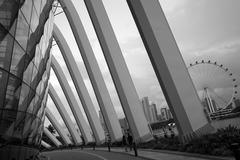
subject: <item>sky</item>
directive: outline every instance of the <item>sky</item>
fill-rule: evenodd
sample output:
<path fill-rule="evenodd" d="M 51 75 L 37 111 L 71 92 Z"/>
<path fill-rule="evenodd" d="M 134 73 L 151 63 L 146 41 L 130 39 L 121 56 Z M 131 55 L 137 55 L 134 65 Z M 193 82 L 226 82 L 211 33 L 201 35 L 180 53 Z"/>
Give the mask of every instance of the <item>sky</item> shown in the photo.
<path fill-rule="evenodd" d="M 159 0 L 184 60 L 187 66 L 197 60 L 209 60 L 216 61 L 230 69 L 239 80 L 240 73 L 240 22 L 239 18 L 240 12 L 240 0 L 200 0 L 196 1 L 188 0 Z M 125 0 L 103 0 L 104 5 L 109 17 L 127 65 L 140 99 L 148 95 L 150 101 L 156 103 L 159 111 L 161 107 L 167 106 L 164 96 L 162 92 L 139 34 L 129 9 Z M 107 66 L 98 41 L 85 6 L 83 0 L 72 0 L 76 7 L 85 29 L 96 57 L 105 81 L 119 119 L 125 116 L 120 103 Z M 93 90 L 79 51 L 67 20 L 64 13 L 55 17 L 55 22 L 62 32 L 69 45 L 78 65 L 87 88 L 95 106 L 97 113 L 99 109 Z M 52 48 L 52 54 L 55 56 L 62 67 L 77 98 L 80 108 L 82 109 L 81 103 L 77 96 L 73 83 L 57 45 Z M 72 119 L 74 120 L 69 106 L 56 77 L 53 71 L 51 71 L 50 81 L 56 89 Z M 62 124 L 62 121 L 50 97 L 49 96 L 47 105 L 50 109 L 59 119 Z"/>

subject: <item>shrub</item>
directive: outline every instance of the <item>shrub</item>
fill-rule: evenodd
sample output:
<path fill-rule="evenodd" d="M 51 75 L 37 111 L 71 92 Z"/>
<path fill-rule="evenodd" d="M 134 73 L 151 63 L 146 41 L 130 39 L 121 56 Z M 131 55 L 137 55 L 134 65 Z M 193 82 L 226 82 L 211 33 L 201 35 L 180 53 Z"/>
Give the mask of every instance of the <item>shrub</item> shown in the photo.
<path fill-rule="evenodd" d="M 230 145 L 233 143 L 239 143 L 240 145 L 240 129 L 237 128 L 230 125 L 230 126 L 227 127 L 222 129 L 218 129 L 217 132 L 199 137 L 196 138 L 192 140 L 186 144 L 180 144 L 178 140 L 178 137 L 170 138 L 158 138 L 154 141 L 155 140 L 145 143 L 139 144 L 139 146 L 137 146 L 141 148 L 162 149 L 178 151 L 196 153 L 212 155 L 221 156 L 230 156 L 232 155 L 232 151 L 230 149 Z"/>

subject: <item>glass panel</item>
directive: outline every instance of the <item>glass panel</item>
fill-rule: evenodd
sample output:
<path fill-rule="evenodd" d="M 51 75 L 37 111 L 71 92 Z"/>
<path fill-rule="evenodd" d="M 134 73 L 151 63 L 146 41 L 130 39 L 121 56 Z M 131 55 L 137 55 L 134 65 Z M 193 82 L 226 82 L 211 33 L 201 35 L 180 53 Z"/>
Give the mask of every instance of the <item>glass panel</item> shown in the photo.
<path fill-rule="evenodd" d="M 23 112 L 18 112 L 17 115 L 16 122 L 15 120 L 15 125 L 13 133 L 13 137 L 17 138 L 22 139 L 22 134 L 25 122 L 25 113 Z"/>
<path fill-rule="evenodd" d="M 20 95 L 19 105 L 18 110 L 21 111 L 26 111 L 28 103 L 28 96 L 30 88 L 29 86 L 24 83 L 22 83 L 22 87 Z"/>
<path fill-rule="evenodd" d="M 35 91 L 31 89 L 30 90 L 28 100 L 29 104 L 28 102 L 29 107 L 28 105 L 27 111 L 28 113 L 32 113 L 34 105 L 35 105 L 35 100 L 34 102 L 35 98 L 34 100 L 35 95 Z"/>
<path fill-rule="evenodd" d="M 25 1 L 21 8 L 22 12 L 26 19 L 29 25 L 30 23 L 31 14 L 32 8 L 32 0 L 25 0 Z"/>
<path fill-rule="evenodd" d="M 15 77 L 11 75 L 9 75 L 9 78 L 7 87 L 5 100 L 4 105 L 5 103 L 5 108 L 10 109 L 17 110 L 19 99 L 21 88 L 21 80 L 20 80 Z"/>
<path fill-rule="evenodd" d="M 27 138 L 30 132 L 30 129 L 32 121 L 32 115 L 30 114 L 26 114 L 24 127 L 23 132 L 23 137 L 24 139 Z"/>
<path fill-rule="evenodd" d="M 41 1 L 42 0 L 34 0 L 34 5 L 38 15 L 40 15 Z"/>
<path fill-rule="evenodd" d="M 0 90 L 0 108 L 3 108 L 3 105 L 5 97 L 5 91 L 7 84 L 8 73 L 4 71 L 3 72 L 0 68 L 0 83 L 1 81 Z M 0 112 L 1 114 L 1 110 Z"/>
<path fill-rule="evenodd" d="M 30 85 L 32 76 L 33 68 L 34 66 L 32 62 L 30 63 L 29 64 L 24 72 L 23 76 L 23 80 L 26 84 Z"/>
<path fill-rule="evenodd" d="M 0 26 L 0 68 L 4 68 L 5 70 L 9 71 L 9 69 L 11 58 L 13 47 L 14 41 L 13 37 L 9 34 L 2 28 L 1 29 L 1 24 Z"/>
<path fill-rule="evenodd" d="M 41 7 L 41 13 L 42 11 L 42 10 L 45 6 L 47 0 L 42 0 Z"/>
<path fill-rule="evenodd" d="M 38 68 L 41 60 L 42 58 L 39 47 L 39 45 L 37 45 L 36 48 L 34 62 L 35 66 Z"/>
<path fill-rule="evenodd" d="M 32 32 L 36 32 L 35 31 L 37 27 L 39 22 L 39 18 L 36 11 L 34 7 L 33 6 L 31 21 L 30 29 L 31 27 Z"/>
<path fill-rule="evenodd" d="M 9 110 L 3 110 L 2 113 L 2 118 L 0 122 L 0 134 L 2 135 L 6 135 L 6 137 L 8 136 L 12 136 L 13 130 L 14 130 L 14 126 L 15 122 L 14 124 L 17 115 L 17 111 Z"/>
<path fill-rule="evenodd" d="M 39 96 L 41 93 L 42 85 L 42 81 L 40 81 L 36 89 L 36 92 Z"/>
<path fill-rule="evenodd" d="M 17 27 L 16 31 L 15 38 L 22 47 L 25 51 L 26 49 L 27 43 L 29 30 L 29 26 L 26 21 L 24 17 L 23 16 L 22 12 L 20 10 L 18 18 Z"/>
<path fill-rule="evenodd" d="M 10 72 L 20 78 L 22 78 L 22 75 L 24 67 L 25 55 L 24 57 L 25 53 L 24 50 L 18 45 L 19 44 L 15 42 L 14 45 L 14 47 L 12 55 L 12 61 L 11 63 Z"/>
<path fill-rule="evenodd" d="M 36 84 L 36 80 L 37 76 L 36 78 L 38 71 L 37 69 L 34 65 L 33 70 L 33 71 L 31 83 L 31 87 L 33 87 L 33 89 Z"/>
<path fill-rule="evenodd" d="M 16 1 L 10 0 L 6 0 L 2 2 L 1 1 L 0 8 L 1 6 L 0 11 L 0 23 L 7 31 L 13 35 L 14 35 L 15 30 L 16 26 L 16 21 L 18 16 L 16 15 L 18 15 L 19 5 Z"/>

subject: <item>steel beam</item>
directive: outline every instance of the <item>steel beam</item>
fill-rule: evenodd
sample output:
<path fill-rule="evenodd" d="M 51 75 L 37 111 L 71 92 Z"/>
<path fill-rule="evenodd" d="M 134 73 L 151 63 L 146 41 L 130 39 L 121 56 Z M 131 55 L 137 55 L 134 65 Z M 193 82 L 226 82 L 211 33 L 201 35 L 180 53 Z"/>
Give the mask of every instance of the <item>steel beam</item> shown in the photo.
<path fill-rule="evenodd" d="M 202 106 L 189 74 L 182 57 L 171 31 L 161 7 L 158 0 L 128 0 L 127 1 L 136 23 L 153 66 L 159 82 L 163 90 L 164 94 L 174 118 L 183 141 L 187 141 L 197 134 L 202 134 L 211 131 L 212 127 L 209 125 Z"/>
<path fill-rule="evenodd" d="M 66 145 L 71 144 L 72 144 L 72 143 L 66 133 L 62 128 L 62 127 L 56 119 L 55 117 L 50 110 L 46 107 L 46 115 L 49 120 L 54 127 L 57 131 L 60 136 L 61 136 L 63 140 Z"/>
<path fill-rule="evenodd" d="M 60 98 L 55 90 L 51 84 L 50 82 L 49 84 L 49 92 L 48 92 L 54 103 L 59 112 L 71 135 L 75 144 L 81 144 L 82 141 L 79 134 L 78 134 L 74 124 L 71 119 L 62 102 Z"/>
<path fill-rule="evenodd" d="M 83 34 L 86 38 L 86 34 L 82 25 L 79 18 L 75 18 L 79 20 L 80 25 L 77 25 L 78 29 L 82 29 L 81 35 L 76 33 L 78 30 L 74 31 L 74 36 L 79 36 L 82 41 L 78 43 L 85 41 L 86 44 L 82 47 L 80 51 L 84 58 L 83 57 L 84 61 L 86 67 L 97 99 L 105 121 L 108 130 L 110 134 L 112 142 L 113 141 L 118 141 L 122 138 L 122 134 L 120 124 L 117 117 L 116 111 L 115 111 L 108 91 L 103 78 L 97 62 L 92 50 L 89 42 L 87 38 L 85 40 L 82 35 Z M 75 60 L 67 43 L 64 37 L 61 32 L 56 25 L 54 25 L 53 30 L 53 35 L 57 43 L 69 70 L 72 78 L 77 90 L 78 94 L 81 95 L 81 88 L 82 82 L 78 82 L 80 81 L 79 77 L 81 77 L 81 75 Z M 75 23 L 79 21 L 78 20 L 76 20 Z"/>
<path fill-rule="evenodd" d="M 145 141 L 151 139 L 152 137 L 148 124 L 141 106 L 135 87 L 133 83 L 129 72 L 123 56 L 112 27 L 108 18 L 108 16 L 101 0 L 84 0 L 86 6 L 94 27 L 106 60 L 115 85 L 126 117 L 128 121 L 130 128 L 135 140 Z"/>
<path fill-rule="evenodd" d="M 61 145 L 62 145 L 60 141 L 53 135 L 52 134 L 48 129 L 44 127 L 44 132 L 49 139 L 58 147 Z"/>
<path fill-rule="evenodd" d="M 56 59 L 52 55 L 52 62 L 51 64 L 54 71 L 57 77 L 65 95 L 69 105 L 75 118 L 81 132 L 85 141 L 85 143 L 92 142 L 93 140 L 92 138 L 90 129 L 87 123 L 84 118 L 79 106 L 79 105 L 73 92 L 64 73 L 61 68 Z M 88 94 L 87 92 L 86 94 Z M 90 125 L 92 125 L 91 123 Z"/>
<path fill-rule="evenodd" d="M 107 128 L 108 129 L 113 140 L 117 140 L 121 139 L 122 135 L 120 125 L 117 119 L 116 118 L 117 116 L 115 111 L 113 107 L 113 105 L 104 81 L 96 59 L 85 31 L 80 18 L 72 2 L 70 1 L 59 0 L 60 3 L 63 8 L 73 32 L 75 37 L 75 39 L 80 50 L 83 59 L 90 79 L 99 104 L 101 110 L 103 114 L 104 118 Z"/>

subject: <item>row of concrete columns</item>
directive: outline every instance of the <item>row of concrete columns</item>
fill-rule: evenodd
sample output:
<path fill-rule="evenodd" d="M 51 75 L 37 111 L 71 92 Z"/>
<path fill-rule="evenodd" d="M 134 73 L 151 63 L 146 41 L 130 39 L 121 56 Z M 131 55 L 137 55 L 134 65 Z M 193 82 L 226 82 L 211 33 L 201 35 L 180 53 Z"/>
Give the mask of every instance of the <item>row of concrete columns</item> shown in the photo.
<path fill-rule="evenodd" d="M 197 134 L 203 134 L 209 131 L 209 126 L 199 99 L 180 53 L 165 17 L 160 5 L 158 1 L 154 0 L 126 0 L 129 6 L 156 74 L 176 123 L 181 137 L 183 141 L 187 141 Z M 145 141 L 152 138 L 148 124 L 143 112 L 136 90 L 134 86 L 126 64 L 112 27 L 109 20 L 103 4 L 101 0 L 84 0 L 108 66 L 116 88 L 121 103 L 131 131 L 136 141 Z M 102 76 L 94 54 L 80 18 L 71 0 L 59 0 L 60 3 L 66 15 L 74 35 L 90 79 L 108 130 L 111 136 L 112 140 L 119 140 L 122 136 L 121 129 L 109 94 Z M 67 43 L 58 28 L 54 25 L 54 37 L 61 51 L 73 81 L 97 143 L 101 143 L 104 139 L 104 133 L 96 112 L 79 70 Z M 90 131 L 83 117 L 73 93 L 60 66 L 53 56 L 52 61 L 52 66 L 61 85 L 82 134 L 87 142 L 91 141 L 89 135 Z M 68 119 L 63 114 L 64 119 Z M 71 133 L 73 137 L 75 133 Z M 66 120 L 66 123 L 71 124 Z M 76 143 L 80 142 L 76 140 Z"/>

